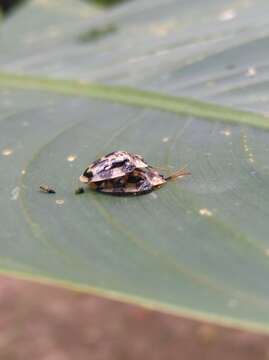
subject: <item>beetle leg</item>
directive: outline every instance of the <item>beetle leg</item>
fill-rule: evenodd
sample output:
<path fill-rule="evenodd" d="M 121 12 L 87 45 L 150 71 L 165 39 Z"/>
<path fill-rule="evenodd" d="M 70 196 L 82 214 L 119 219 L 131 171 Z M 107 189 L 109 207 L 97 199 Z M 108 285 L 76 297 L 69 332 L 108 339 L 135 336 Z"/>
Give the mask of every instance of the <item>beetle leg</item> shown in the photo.
<path fill-rule="evenodd" d="M 138 194 L 140 191 L 141 193 L 150 192 L 153 190 L 152 184 L 146 179 L 142 179 L 144 180 L 140 180 L 137 184 L 137 190 Z"/>

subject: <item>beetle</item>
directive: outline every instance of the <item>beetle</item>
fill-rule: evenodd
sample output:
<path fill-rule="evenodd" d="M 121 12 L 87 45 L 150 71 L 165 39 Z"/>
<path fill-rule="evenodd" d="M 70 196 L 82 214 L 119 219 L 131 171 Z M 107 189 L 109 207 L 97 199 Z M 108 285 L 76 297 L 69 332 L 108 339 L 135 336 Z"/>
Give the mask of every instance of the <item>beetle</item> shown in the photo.
<path fill-rule="evenodd" d="M 90 188 L 99 192 L 114 195 L 140 195 L 148 193 L 161 186 L 170 180 L 191 174 L 183 169 L 174 172 L 171 176 L 165 176 L 161 174 L 153 167 L 147 164 L 142 156 L 124 151 L 116 151 L 106 155 L 95 161 L 89 166 L 86 169 L 80 177 L 81 182 L 88 185 Z"/>

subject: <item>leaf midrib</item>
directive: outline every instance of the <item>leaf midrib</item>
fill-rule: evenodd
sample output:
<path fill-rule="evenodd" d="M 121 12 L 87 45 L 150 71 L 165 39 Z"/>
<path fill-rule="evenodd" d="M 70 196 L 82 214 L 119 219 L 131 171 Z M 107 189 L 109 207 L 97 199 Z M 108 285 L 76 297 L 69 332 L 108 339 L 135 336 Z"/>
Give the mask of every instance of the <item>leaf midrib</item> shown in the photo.
<path fill-rule="evenodd" d="M 62 80 L 24 75 L 0 72 L 0 87 L 28 90 L 35 90 L 49 92 L 53 92 L 68 95 L 81 96 L 100 99 L 125 104 L 162 110 L 176 113 L 180 115 L 203 118 L 212 121 L 234 124 L 242 124 L 249 125 L 256 128 L 269 129 L 269 117 L 264 115 L 251 112 L 236 110 L 229 107 L 204 102 L 190 98 L 179 97 L 161 94 L 151 91 L 139 90 L 125 86 L 108 85 L 71 80 Z"/>

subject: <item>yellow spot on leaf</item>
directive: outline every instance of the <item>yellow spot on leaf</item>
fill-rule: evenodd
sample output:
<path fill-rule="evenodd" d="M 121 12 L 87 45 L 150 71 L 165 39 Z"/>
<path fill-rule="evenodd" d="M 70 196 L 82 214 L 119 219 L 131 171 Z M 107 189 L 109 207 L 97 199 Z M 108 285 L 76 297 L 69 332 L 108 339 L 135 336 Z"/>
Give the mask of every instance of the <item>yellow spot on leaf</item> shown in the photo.
<path fill-rule="evenodd" d="M 257 72 L 255 67 L 253 66 L 252 66 L 248 68 L 246 74 L 247 77 L 253 77 L 255 76 Z"/>
<path fill-rule="evenodd" d="M 199 210 L 200 215 L 205 216 L 211 217 L 213 214 L 210 210 L 206 208 L 203 208 Z"/>
<path fill-rule="evenodd" d="M 10 156 L 13 152 L 13 150 L 9 148 L 4 149 L 2 151 L 2 155 L 5 156 Z"/>
<path fill-rule="evenodd" d="M 229 129 L 225 129 L 221 131 L 221 135 L 222 134 L 226 136 L 230 136 L 231 135 L 231 131 Z"/>
<path fill-rule="evenodd" d="M 235 10 L 233 9 L 228 9 L 224 11 L 219 15 L 219 20 L 222 21 L 229 21 L 234 19 L 235 17 L 236 19 L 237 14 Z"/>
<path fill-rule="evenodd" d="M 77 156 L 75 155 L 70 155 L 67 157 L 67 161 L 72 162 L 76 160 L 77 158 Z"/>

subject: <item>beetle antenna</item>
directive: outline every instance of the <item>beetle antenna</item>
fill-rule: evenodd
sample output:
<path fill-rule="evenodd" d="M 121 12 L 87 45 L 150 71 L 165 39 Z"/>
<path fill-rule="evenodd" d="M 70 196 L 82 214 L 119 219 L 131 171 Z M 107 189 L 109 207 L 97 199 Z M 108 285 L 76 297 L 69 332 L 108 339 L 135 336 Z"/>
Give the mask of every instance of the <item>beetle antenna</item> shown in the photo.
<path fill-rule="evenodd" d="M 167 181 L 170 180 L 174 180 L 180 177 L 187 176 L 187 175 L 191 175 L 191 173 L 185 170 L 186 168 L 186 166 L 176 171 L 164 179 Z"/>
<path fill-rule="evenodd" d="M 153 166 L 149 165 L 148 167 L 152 169 L 164 171 L 168 171 L 168 166 Z"/>

